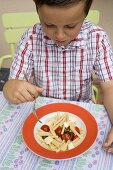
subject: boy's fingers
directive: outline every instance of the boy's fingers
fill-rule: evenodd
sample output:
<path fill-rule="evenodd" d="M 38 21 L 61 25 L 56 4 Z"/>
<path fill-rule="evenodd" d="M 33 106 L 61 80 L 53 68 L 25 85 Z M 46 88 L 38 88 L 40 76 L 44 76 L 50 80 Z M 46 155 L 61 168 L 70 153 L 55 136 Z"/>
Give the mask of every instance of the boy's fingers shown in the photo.
<path fill-rule="evenodd" d="M 40 94 L 41 93 L 42 93 L 44 89 L 36 86 L 37 85 L 32 84 L 29 82 L 25 82 L 25 83 L 24 87 L 25 85 L 24 93 L 25 95 L 25 90 L 29 92 L 29 93 L 33 98 L 37 98 Z M 26 95 L 26 97 L 30 102 L 32 100 L 30 96 Z M 26 84 L 27 83 L 29 84 Z"/>
<path fill-rule="evenodd" d="M 105 148 L 106 147 L 112 146 L 111 145 L 113 141 L 112 137 L 111 137 L 108 135 L 104 144 Z"/>
<path fill-rule="evenodd" d="M 42 93 L 44 89 L 42 88 L 36 87 L 37 91 L 40 93 Z"/>
<path fill-rule="evenodd" d="M 111 146 L 113 143 L 113 126 L 110 131 L 104 144 L 103 147 L 109 151 L 107 152 L 111 151 L 109 152 L 113 152 L 113 148 Z"/>
<path fill-rule="evenodd" d="M 109 153 L 113 153 L 113 147 L 110 147 L 108 150 Z"/>

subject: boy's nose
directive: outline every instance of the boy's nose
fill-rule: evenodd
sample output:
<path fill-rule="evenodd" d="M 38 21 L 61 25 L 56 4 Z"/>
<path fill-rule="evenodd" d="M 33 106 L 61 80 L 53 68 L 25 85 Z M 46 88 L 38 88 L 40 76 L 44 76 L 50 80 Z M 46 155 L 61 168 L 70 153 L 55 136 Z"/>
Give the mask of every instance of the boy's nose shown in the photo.
<path fill-rule="evenodd" d="M 65 41 L 66 39 L 66 35 L 64 31 L 65 30 L 60 29 L 55 32 L 55 37 L 57 41 Z"/>

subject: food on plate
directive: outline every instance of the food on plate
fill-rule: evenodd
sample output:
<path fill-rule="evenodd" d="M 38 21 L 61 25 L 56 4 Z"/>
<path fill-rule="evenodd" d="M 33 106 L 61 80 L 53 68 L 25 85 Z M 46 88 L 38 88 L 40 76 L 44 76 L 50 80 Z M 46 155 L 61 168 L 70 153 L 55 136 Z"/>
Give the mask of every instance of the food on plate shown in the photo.
<path fill-rule="evenodd" d="M 61 151 L 66 151 L 74 148 L 81 144 L 84 139 L 86 134 L 86 130 L 82 127 L 84 126 L 79 127 L 77 123 L 78 120 L 75 119 L 67 113 L 68 112 L 61 114 L 59 111 L 56 115 L 48 119 L 47 120 L 37 131 L 36 136 L 35 135 L 37 142 L 38 140 L 40 144 L 47 149 L 50 150 L 58 152 Z"/>

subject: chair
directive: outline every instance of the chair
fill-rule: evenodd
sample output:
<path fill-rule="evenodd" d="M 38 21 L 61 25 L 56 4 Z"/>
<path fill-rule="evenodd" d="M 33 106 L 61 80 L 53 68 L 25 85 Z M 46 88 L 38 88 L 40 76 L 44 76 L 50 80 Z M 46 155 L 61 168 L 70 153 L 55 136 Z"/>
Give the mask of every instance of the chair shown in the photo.
<path fill-rule="evenodd" d="M 19 13 L 7 13 L 3 14 L 2 19 L 3 25 L 5 28 L 6 29 L 4 33 L 6 42 L 9 44 L 10 50 L 10 54 L 0 57 L 0 69 L 2 66 L 4 61 L 8 59 L 13 59 L 13 56 L 15 52 L 15 46 L 23 32 L 29 27 L 33 26 L 35 23 L 39 22 L 39 18 L 36 12 L 23 12 Z M 99 11 L 95 10 L 90 10 L 88 15 L 87 18 L 88 19 L 90 20 L 96 24 L 98 24 L 99 20 Z"/>
<path fill-rule="evenodd" d="M 95 103 L 97 102 L 99 93 L 98 88 L 94 85 L 92 85 L 92 91 L 93 95 L 92 93 L 92 98 Z"/>
<path fill-rule="evenodd" d="M 0 56 L 0 68 L 1 68 L 5 60 L 10 59 L 12 60 L 13 58 L 13 56 L 15 52 L 15 47 L 20 37 L 27 28 L 32 26 L 36 23 L 39 22 L 39 18 L 36 12 L 23 12 L 21 13 L 9 13 L 3 14 L 2 18 L 3 26 L 5 27 L 5 31 L 4 33 L 5 39 L 8 44 L 10 48 L 10 54 L 2 56 L 1 58 Z"/>
<path fill-rule="evenodd" d="M 98 10 L 90 10 L 87 17 L 86 18 L 90 20 L 95 24 L 98 24 L 99 22 L 100 14 Z M 92 97 L 94 102 L 96 103 L 98 99 L 99 95 L 99 92 L 97 87 L 93 84 L 92 87 Z"/>
<path fill-rule="evenodd" d="M 99 23 L 100 13 L 98 10 L 90 10 L 87 17 L 86 18 L 93 22 L 93 23 L 97 25 Z"/>

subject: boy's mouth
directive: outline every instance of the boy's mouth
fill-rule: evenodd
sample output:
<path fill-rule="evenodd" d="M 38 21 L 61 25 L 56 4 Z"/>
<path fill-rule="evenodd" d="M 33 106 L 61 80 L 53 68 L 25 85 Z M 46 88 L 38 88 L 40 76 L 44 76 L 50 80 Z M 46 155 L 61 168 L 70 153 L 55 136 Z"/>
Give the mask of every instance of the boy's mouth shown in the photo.
<path fill-rule="evenodd" d="M 61 46 L 62 44 L 64 46 L 68 44 L 70 42 L 66 41 L 61 41 L 55 40 L 55 42 L 56 44 Z"/>

